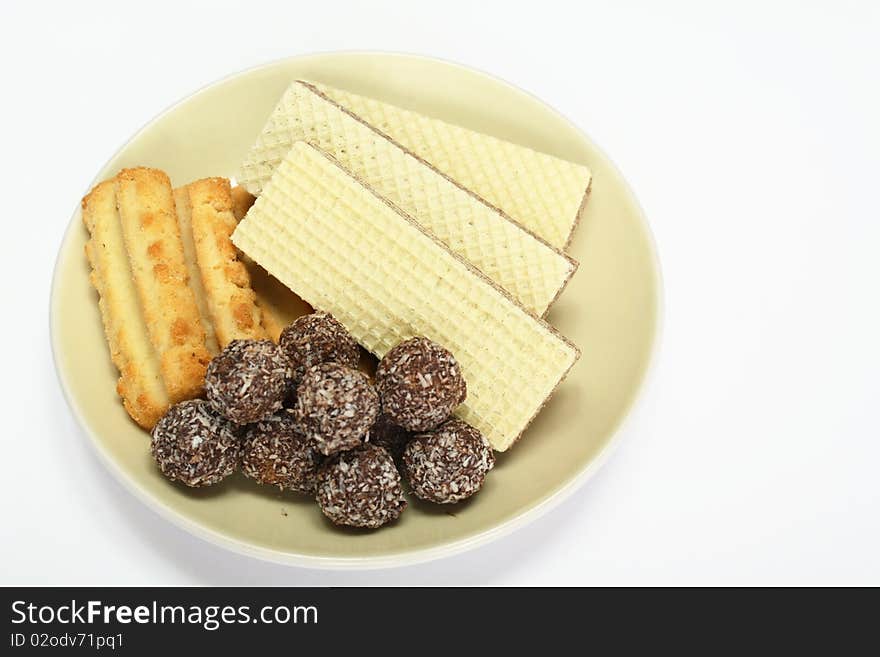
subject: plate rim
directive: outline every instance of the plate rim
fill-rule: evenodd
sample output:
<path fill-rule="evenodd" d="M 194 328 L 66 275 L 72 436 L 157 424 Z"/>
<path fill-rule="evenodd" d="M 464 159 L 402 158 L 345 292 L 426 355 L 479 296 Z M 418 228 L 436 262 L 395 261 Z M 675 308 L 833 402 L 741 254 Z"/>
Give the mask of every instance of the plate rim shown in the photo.
<path fill-rule="evenodd" d="M 283 565 L 326 570 L 371 570 L 420 564 L 464 553 L 502 538 L 547 514 L 573 495 L 607 462 L 619 445 L 634 417 L 638 416 L 648 392 L 653 386 L 665 322 L 665 287 L 656 238 L 641 204 L 615 161 L 576 123 L 534 94 L 498 76 L 469 65 L 439 57 L 395 51 L 353 49 L 320 51 L 278 58 L 234 72 L 206 84 L 172 103 L 152 117 L 115 150 L 99 169 L 103 169 L 156 121 L 179 105 L 204 91 L 236 77 L 291 61 L 333 55 L 380 55 L 437 62 L 488 78 L 530 98 L 567 123 L 603 157 L 622 182 L 628 199 L 636 210 L 649 247 L 652 273 L 656 283 L 654 330 L 644 373 L 624 414 L 597 455 L 577 474 L 556 491 L 527 510 L 472 536 L 442 545 L 376 556 L 342 557 L 313 556 L 255 546 L 207 528 L 152 496 L 129 477 L 92 435 L 59 365 L 58 324 L 57 303 L 61 256 L 78 225 L 74 209 L 64 232 L 56 254 L 51 281 L 49 305 L 49 335 L 55 374 L 68 408 L 102 464 L 124 488 L 148 508 L 175 526 L 200 539 L 237 554 Z M 90 189 L 97 181 L 97 176 L 89 184 Z"/>

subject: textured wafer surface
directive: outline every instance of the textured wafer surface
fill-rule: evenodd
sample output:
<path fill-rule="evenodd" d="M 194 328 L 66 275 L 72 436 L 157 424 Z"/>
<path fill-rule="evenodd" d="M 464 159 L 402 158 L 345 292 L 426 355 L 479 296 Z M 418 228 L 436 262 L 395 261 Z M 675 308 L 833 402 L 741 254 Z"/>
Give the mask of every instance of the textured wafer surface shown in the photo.
<path fill-rule="evenodd" d="M 169 402 L 162 378 L 160 366 L 141 316 L 136 288 L 132 279 L 118 216 L 114 180 L 109 180 L 98 184 L 82 201 L 82 217 L 90 236 L 86 246 L 86 252 L 91 268 L 90 280 L 99 295 L 99 307 L 112 361 L 119 371 L 117 390 L 129 415 L 143 428 L 151 429 L 168 407 Z"/>
<path fill-rule="evenodd" d="M 236 245 L 316 308 L 332 313 L 367 350 L 380 357 L 401 341 L 421 334 L 449 349 L 458 360 L 468 384 L 468 398 L 455 413 L 483 432 L 496 450 L 505 450 L 516 440 L 562 380 L 579 355 L 577 349 L 543 321 L 529 313 L 489 279 L 451 251 L 408 216 L 352 176 L 327 155 L 301 141 L 292 148 L 231 238 Z"/>
<path fill-rule="evenodd" d="M 287 90 L 271 115 L 263 131 L 241 165 L 237 180 L 252 193 L 259 194 L 280 161 L 295 141 L 306 141 L 330 154 L 355 175 L 414 218 L 455 252 L 464 257 L 533 312 L 542 316 L 576 270 L 576 263 L 562 252 L 540 239 L 470 192 L 460 186 L 305 83 L 295 81 Z"/>
<path fill-rule="evenodd" d="M 301 312 L 308 312 L 303 301 L 261 267 L 245 256 L 244 261 L 251 278 L 251 284 L 256 294 L 256 302 L 260 309 L 262 325 L 269 338 L 277 343 L 283 329 L 292 321 L 292 317 L 288 318 L 291 309 Z M 233 213 L 237 223 L 241 221 L 255 201 L 255 197 L 239 185 L 232 187 Z"/>
<path fill-rule="evenodd" d="M 555 246 L 562 248 L 569 242 L 590 187 L 591 173 L 587 167 L 370 98 L 325 85 L 314 84 L 320 91 L 359 116 L 434 166 L 506 213 Z"/>
<path fill-rule="evenodd" d="M 231 234 L 237 225 L 229 181 L 224 178 L 208 178 L 193 182 L 186 186 L 189 204 L 192 235 L 198 268 L 217 342 L 222 349 L 235 339 L 264 339 L 268 336 L 262 325 L 260 308 L 256 305 L 256 296 L 252 288 L 249 274 L 230 239 Z"/>
<path fill-rule="evenodd" d="M 210 356 L 195 297 L 188 283 L 188 274 L 170 181 L 164 172 L 146 167 L 121 170 L 115 180 L 117 206 L 125 244 L 143 316 L 152 344 L 158 355 L 165 386 L 172 403 L 199 396 L 203 389 L 205 372 Z"/>

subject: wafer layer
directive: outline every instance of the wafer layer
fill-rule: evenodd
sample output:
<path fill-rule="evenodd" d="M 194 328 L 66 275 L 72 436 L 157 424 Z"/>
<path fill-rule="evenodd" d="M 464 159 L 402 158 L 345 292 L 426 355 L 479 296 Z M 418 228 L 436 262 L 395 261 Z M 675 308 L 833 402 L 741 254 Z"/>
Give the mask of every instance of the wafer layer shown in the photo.
<path fill-rule="evenodd" d="M 300 313 L 308 312 L 304 303 L 297 296 L 258 265 L 244 255 L 243 261 L 250 275 L 252 287 L 256 294 L 256 302 L 260 309 L 262 326 L 270 339 L 277 342 L 283 329 Z M 239 185 L 232 187 L 233 212 L 236 222 L 241 221 L 255 201 L 255 197 Z M 294 309 L 294 314 L 289 320 L 285 320 L 285 316 L 290 314 L 290 309 Z"/>
<path fill-rule="evenodd" d="M 203 388 L 205 370 L 210 357 L 195 297 L 188 283 L 188 274 L 170 181 L 165 173 L 156 169 L 137 168 L 122 170 L 116 177 L 116 198 L 124 240 L 143 317 L 153 346 L 158 356 L 165 386 L 172 403 L 198 396 Z"/>
<path fill-rule="evenodd" d="M 258 194 L 295 141 L 303 140 L 331 154 L 349 171 L 414 218 L 452 250 L 468 260 L 531 311 L 542 316 L 560 292 L 576 268 L 574 261 L 406 150 L 305 83 L 295 82 L 288 88 L 242 165 L 237 178 L 251 193 Z"/>
<path fill-rule="evenodd" d="M 374 126 L 411 151 L 512 217 L 553 245 L 562 248 L 568 244 L 589 190 L 592 175 L 586 167 L 383 102 L 325 85 L 314 84 L 321 92 Z"/>
<path fill-rule="evenodd" d="M 329 156 L 301 141 L 294 145 L 231 238 L 236 245 L 314 307 L 332 313 L 366 349 L 380 357 L 402 340 L 421 334 L 451 350 L 459 362 L 468 384 L 468 398 L 456 413 L 479 429 L 498 451 L 507 449 L 520 435 L 577 359 L 579 351 L 547 324 L 529 313 L 475 268 L 455 254 L 410 217 L 349 174 Z"/>
<path fill-rule="evenodd" d="M 90 280 L 99 295 L 99 307 L 112 361 L 120 373 L 117 390 L 129 415 L 143 428 L 151 429 L 168 407 L 169 401 L 162 378 L 160 364 L 154 353 L 146 327 L 142 321 L 136 288 L 132 279 L 117 210 L 114 180 L 99 183 L 82 201 L 82 217 L 91 237 L 86 245 L 86 253 L 92 269 Z"/>
<path fill-rule="evenodd" d="M 261 315 L 248 273 L 229 237 L 237 224 L 233 211 L 233 203 L 229 181 L 224 178 L 207 178 L 192 183 L 186 186 L 190 212 L 191 227 L 198 269 L 210 316 L 219 346 L 223 348 L 235 339 L 266 339 L 266 333 L 261 323 Z"/>

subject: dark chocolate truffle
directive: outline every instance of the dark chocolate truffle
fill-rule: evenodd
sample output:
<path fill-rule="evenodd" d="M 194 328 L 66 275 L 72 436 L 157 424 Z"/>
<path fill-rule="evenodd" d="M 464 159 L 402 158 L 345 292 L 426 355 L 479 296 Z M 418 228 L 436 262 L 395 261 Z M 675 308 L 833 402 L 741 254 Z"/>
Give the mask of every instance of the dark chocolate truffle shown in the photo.
<path fill-rule="evenodd" d="M 379 410 L 379 401 L 376 391 L 362 372 L 334 363 L 323 363 L 308 368 L 297 390 L 295 414 L 301 428 L 319 452 L 325 455 L 331 455 L 343 450 L 353 448 L 360 444 L 375 421 Z"/>
<path fill-rule="evenodd" d="M 332 315 L 320 311 L 299 317 L 282 331 L 279 341 L 280 347 L 290 360 L 294 370 L 293 375 L 295 385 L 299 384 L 306 370 L 315 365 L 325 362 L 333 362 L 356 369 L 361 355 L 357 343 L 346 330 Z"/>
<path fill-rule="evenodd" d="M 413 434 L 392 423 L 385 413 L 380 412 L 379 416 L 370 430 L 366 440 L 371 443 L 385 448 L 392 456 L 397 463 L 402 456 L 403 450 Z"/>
<path fill-rule="evenodd" d="M 222 352 L 211 361 L 207 369 L 205 385 L 208 400 L 216 411 L 231 421 L 240 425 L 259 421 L 279 410 L 289 390 L 292 375 L 290 362 L 277 345 L 268 340 L 233 340 Z"/>
<path fill-rule="evenodd" d="M 402 490 L 400 476 L 391 457 L 385 449 L 368 442 L 355 449 L 338 454 L 324 463 L 319 470 L 316 499 L 323 513 L 335 524 L 357 527 L 376 528 L 397 519 L 407 506 Z"/>
<path fill-rule="evenodd" d="M 458 502 L 477 493 L 483 485 L 486 474 L 495 464 L 494 454 L 490 445 L 478 430 L 457 418 L 448 420 L 431 432 L 415 434 L 403 452 L 403 472 L 414 494 L 422 499 L 441 504 Z"/>
<path fill-rule="evenodd" d="M 290 411 L 283 410 L 277 414 L 248 426 L 242 439 L 242 459 L 241 466 L 244 474 L 262 484 L 276 485 L 281 489 L 313 494 L 315 490 L 318 468 L 322 460 L 309 441 L 298 429 L 296 421 Z"/>
<path fill-rule="evenodd" d="M 390 350 L 380 362 L 376 374 L 376 385 L 381 399 L 382 409 L 392 422 L 410 431 L 426 431 L 434 428 L 445 420 L 456 406 L 463 402 L 467 395 L 466 385 L 457 361 L 449 351 L 426 338 L 417 337 L 402 342 Z"/>
<path fill-rule="evenodd" d="M 229 422 L 217 414 L 206 401 L 197 399 L 181 402 L 171 407 L 154 427 L 151 433 L 151 452 L 162 473 L 167 477 L 191 487 L 199 487 L 215 484 L 234 472 L 240 461 L 240 442 Z"/>

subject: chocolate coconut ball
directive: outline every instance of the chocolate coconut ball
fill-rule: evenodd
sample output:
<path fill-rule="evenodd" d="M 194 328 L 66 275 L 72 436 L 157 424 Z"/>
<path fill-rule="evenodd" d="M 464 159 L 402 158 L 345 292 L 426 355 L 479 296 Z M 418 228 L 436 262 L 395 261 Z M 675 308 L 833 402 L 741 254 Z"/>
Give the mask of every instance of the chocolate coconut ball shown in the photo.
<path fill-rule="evenodd" d="M 455 407 L 465 400 L 467 391 L 458 363 L 449 351 L 426 338 L 416 337 L 405 341 L 392 348 L 380 362 L 376 374 L 376 384 L 381 400 L 383 411 L 392 422 L 410 431 L 425 431 L 435 428 L 447 418 Z"/>
<path fill-rule="evenodd" d="M 334 363 L 322 363 L 307 370 L 297 390 L 295 414 L 302 430 L 321 454 L 329 455 L 358 446 L 374 423 L 379 411 L 379 400 L 375 390 L 365 375 L 359 371 Z"/>
<path fill-rule="evenodd" d="M 229 422 L 217 414 L 206 401 L 198 399 L 181 402 L 171 407 L 154 427 L 151 433 L 151 452 L 162 473 L 167 477 L 191 487 L 200 487 L 215 484 L 234 472 L 240 461 L 240 442 Z"/>
<path fill-rule="evenodd" d="M 280 409 L 289 389 L 292 374 L 289 360 L 275 344 L 268 340 L 233 340 L 222 352 L 211 361 L 207 369 L 205 384 L 207 399 L 215 410 L 229 420 L 239 425 L 260 421 Z"/>
<path fill-rule="evenodd" d="M 319 470 L 316 498 L 321 510 L 334 524 L 356 527 L 377 528 L 398 518 L 408 505 L 403 496 L 400 477 L 391 457 L 385 449 L 368 442 L 353 450 L 341 453 L 325 462 Z"/>
<path fill-rule="evenodd" d="M 458 419 L 450 419 L 433 431 L 415 435 L 405 448 L 403 455 L 403 472 L 414 494 L 427 501 L 444 504 L 461 501 L 477 493 L 483 485 L 486 474 L 495 464 L 494 454 L 490 445 L 478 430 Z"/>
<path fill-rule="evenodd" d="M 309 440 L 298 430 L 298 426 L 291 412 L 283 409 L 281 412 L 247 427 L 242 440 L 242 470 L 244 474 L 262 484 L 277 486 L 281 489 L 311 494 L 315 491 L 318 468 L 322 460 L 321 456 L 314 450 Z"/>
<path fill-rule="evenodd" d="M 322 362 L 333 362 L 356 369 L 360 358 L 360 351 L 357 343 L 346 330 L 332 315 L 322 312 L 316 312 L 298 318 L 281 332 L 279 343 L 282 350 L 292 363 L 294 384 L 298 385 L 307 369 Z"/>
<path fill-rule="evenodd" d="M 397 463 L 402 456 L 404 448 L 413 435 L 404 429 L 392 423 L 385 413 L 380 412 L 376 421 L 369 431 L 369 433 L 366 439 L 369 443 L 383 447 L 389 452 Z"/>

